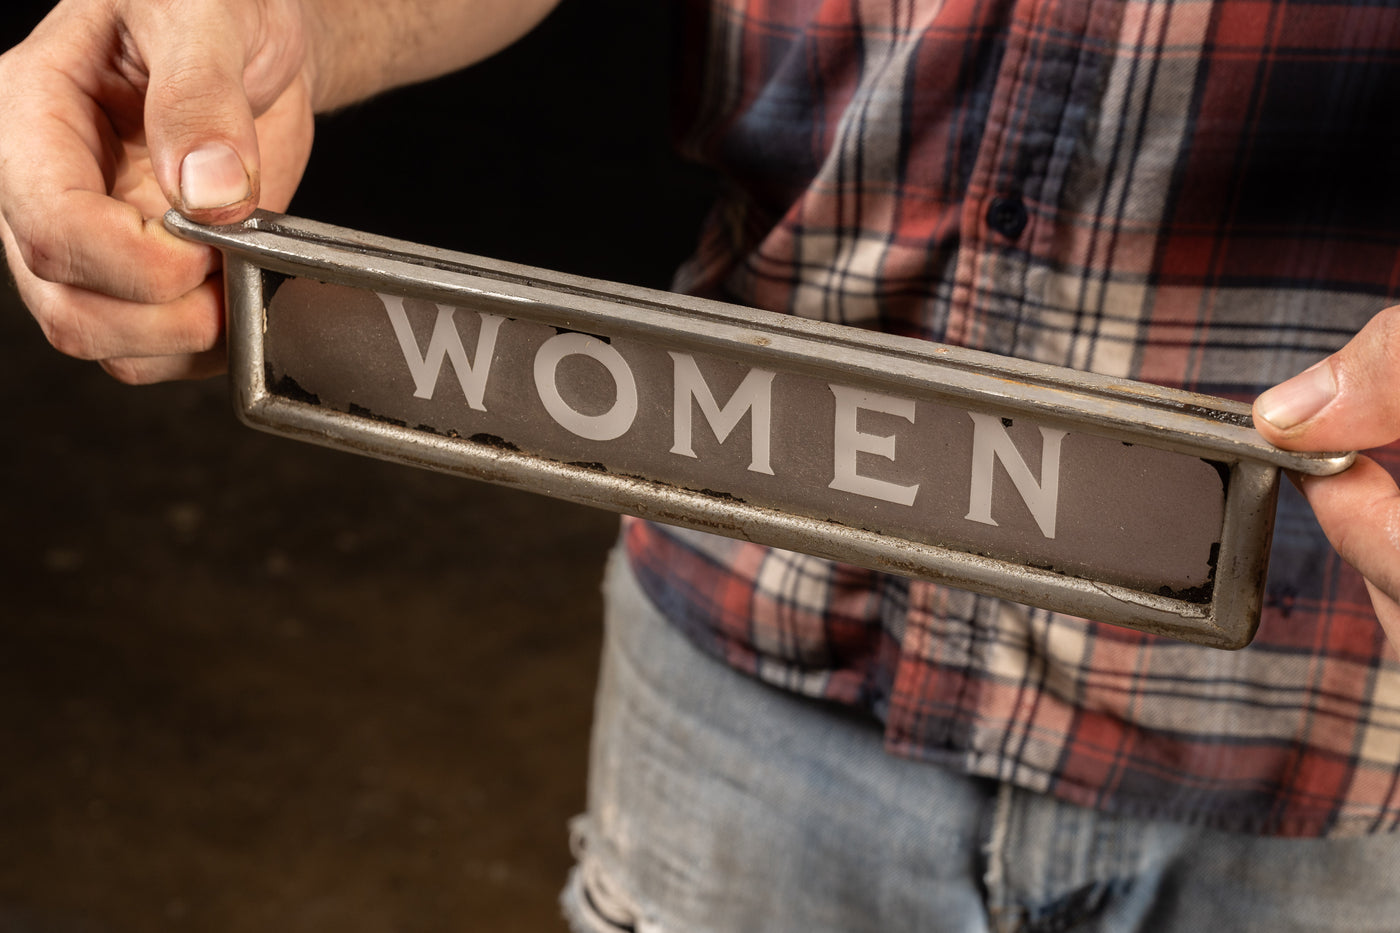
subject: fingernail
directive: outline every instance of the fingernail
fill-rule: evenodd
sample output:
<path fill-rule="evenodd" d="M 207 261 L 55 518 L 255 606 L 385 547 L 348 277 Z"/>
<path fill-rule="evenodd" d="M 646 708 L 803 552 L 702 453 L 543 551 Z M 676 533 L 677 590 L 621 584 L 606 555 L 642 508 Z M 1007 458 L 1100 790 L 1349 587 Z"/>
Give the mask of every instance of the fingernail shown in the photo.
<path fill-rule="evenodd" d="M 1324 360 L 1298 375 L 1268 390 L 1258 398 L 1257 407 L 1262 417 L 1279 430 L 1290 430 L 1313 417 L 1335 398 L 1337 390 L 1331 366 Z"/>
<path fill-rule="evenodd" d="M 251 196 L 251 187 L 248 175 L 237 153 L 227 143 L 216 142 L 206 144 L 188 153 L 182 162 L 180 180 L 181 197 L 184 209 L 203 210 L 224 207 L 245 200 Z"/>

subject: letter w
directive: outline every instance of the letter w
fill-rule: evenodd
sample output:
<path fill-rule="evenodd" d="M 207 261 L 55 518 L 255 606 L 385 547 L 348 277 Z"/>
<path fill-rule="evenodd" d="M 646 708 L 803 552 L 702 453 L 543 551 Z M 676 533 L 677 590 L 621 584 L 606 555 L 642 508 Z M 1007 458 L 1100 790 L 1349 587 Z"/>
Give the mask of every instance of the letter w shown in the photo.
<path fill-rule="evenodd" d="M 1041 427 L 1042 446 L 1040 483 L 1036 482 L 1028 466 L 1013 442 L 999 416 L 969 413 L 974 423 L 970 504 L 966 519 L 994 526 L 999 524 L 991 517 L 992 482 L 996 459 L 1001 460 L 1017 491 L 1029 509 L 1044 537 L 1055 539 L 1059 480 L 1060 450 L 1065 431 Z"/>
<path fill-rule="evenodd" d="M 379 296 L 385 307 L 415 384 L 415 397 L 432 399 L 445 357 L 450 358 L 467 401 L 472 409 L 485 411 L 483 401 L 498 331 L 503 320 L 500 316 L 479 311 L 480 324 L 474 365 L 469 361 L 460 335 L 453 320 L 455 308 L 437 304 L 438 314 L 426 353 L 420 355 L 417 338 L 408 319 L 402 298 L 381 293 Z"/>

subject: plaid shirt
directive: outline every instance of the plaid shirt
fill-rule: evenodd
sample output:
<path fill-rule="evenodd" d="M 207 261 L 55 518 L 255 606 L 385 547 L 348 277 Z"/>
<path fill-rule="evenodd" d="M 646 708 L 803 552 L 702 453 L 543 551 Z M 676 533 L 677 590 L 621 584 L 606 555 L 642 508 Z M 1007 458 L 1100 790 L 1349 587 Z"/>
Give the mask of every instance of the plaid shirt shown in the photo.
<path fill-rule="evenodd" d="M 1394 0 L 716 0 L 692 0 L 685 151 L 720 170 L 729 185 L 677 287 L 726 300 L 1247 400 L 1339 347 L 1400 288 L 1400 12 Z M 866 710 L 884 724 L 887 748 L 1108 810 L 1265 834 L 1320 836 L 1392 830 L 1400 813 L 1400 670 L 1376 623 L 1361 579 L 1332 552 L 1300 497 L 1289 487 L 1281 500 L 1264 616 L 1254 645 L 1238 653 L 1204 649 L 937 586 L 729 540 L 629 520 L 626 533 L 632 562 L 649 596 L 702 647 L 772 684 Z"/>

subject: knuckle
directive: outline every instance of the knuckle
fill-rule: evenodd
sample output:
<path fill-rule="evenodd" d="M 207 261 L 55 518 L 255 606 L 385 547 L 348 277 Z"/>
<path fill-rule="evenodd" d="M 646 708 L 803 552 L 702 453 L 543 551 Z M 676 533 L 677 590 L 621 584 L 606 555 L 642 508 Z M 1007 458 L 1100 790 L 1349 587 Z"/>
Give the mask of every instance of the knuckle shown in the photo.
<path fill-rule="evenodd" d="M 130 278 L 120 286 L 121 293 L 136 303 L 146 305 L 162 305 L 170 303 L 182 297 L 190 288 L 176 270 L 166 264 L 149 269 L 132 268 L 129 273 Z"/>
<path fill-rule="evenodd" d="M 222 327 L 217 319 L 211 317 L 197 322 L 191 325 L 187 338 L 187 345 L 197 354 L 219 349 L 223 341 Z"/>
<path fill-rule="evenodd" d="M 43 281 L 58 284 L 69 284 L 73 275 L 72 251 L 68 242 L 52 224 L 32 220 L 21 228 L 13 229 L 21 260 L 32 275 Z"/>
<path fill-rule="evenodd" d="M 1389 361 L 1400 357 L 1400 306 L 1395 306 L 1386 309 L 1377 314 L 1371 323 L 1376 330 L 1376 342 Z"/>
<path fill-rule="evenodd" d="M 159 75 L 154 75 L 148 94 L 152 108 L 161 113 L 165 132 L 177 137 L 202 137 L 211 134 L 227 134 L 236 128 L 236 120 L 229 114 L 244 98 L 241 77 L 236 70 L 230 73 L 214 61 L 216 48 L 192 42 L 185 55 L 164 61 Z"/>
<path fill-rule="evenodd" d="M 219 347 L 222 339 L 221 328 L 216 320 L 185 314 L 178 326 L 172 326 L 163 345 L 167 352 L 183 354 L 197 354 L 204 353 Z"/>
<path fill-rule="evenodd" d="M 1386 314 L 1383 319 L 1383 335 L 1380 345 L 1383 363 L 1391 374 L 1400 373 L 1400 313 Z"/>
<path fill-rule="evenodd" d="M 39 301 L 34 309 L 34 315 L 46 339 L 59 352 L 78 359 L 93 360 L 99 355 L 95 338 L 91 328 L 81 313 L 69 306 L 50 301 Z"/>
<path fill-rule="evenodd" d="M 1400 375 L 1400 305 L 1381 311 L 1366 329 L 1371 330 L 1357 359 L 1358 369 L 1357 375 L 1367 387 L 1372 389 L 1371 394 L 1387 414 L 1400 418 L 1400 398 L 1395 398 L 1392 388 Z"/>

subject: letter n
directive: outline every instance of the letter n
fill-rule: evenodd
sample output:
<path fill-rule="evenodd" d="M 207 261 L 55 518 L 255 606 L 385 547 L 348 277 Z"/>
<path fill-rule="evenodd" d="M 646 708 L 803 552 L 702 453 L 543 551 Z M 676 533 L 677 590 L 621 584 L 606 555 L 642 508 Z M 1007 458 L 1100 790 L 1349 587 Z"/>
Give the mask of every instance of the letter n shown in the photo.
<path fill-rule="evenodd" d="M 970 503 L 966 519 L 994 526 L 999 524 L 991 516 L 992 486 L 996 460 L 1001 461 L 1020 496 L 1029 509 L 1044 537 L 1055 539 L 1059 480 L 1060 450 L 1065 431 L 1041 427 L 1042 444 L 1040 482 L 1036 481 L 999 417 L 968 412 L 974 423 Z"/>

